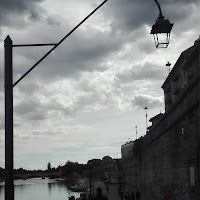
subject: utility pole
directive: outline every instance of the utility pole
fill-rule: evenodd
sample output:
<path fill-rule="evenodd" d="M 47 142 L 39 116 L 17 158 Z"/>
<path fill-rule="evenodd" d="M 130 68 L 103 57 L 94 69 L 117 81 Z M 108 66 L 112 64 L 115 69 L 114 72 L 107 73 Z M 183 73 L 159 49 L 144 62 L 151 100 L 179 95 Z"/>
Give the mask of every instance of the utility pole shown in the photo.
<path fill-rule="evenodd" d="M 135 126 L 136 132 L 136 141 L 137 139 L 137 126 Z"/>
<path fill-rule="evenodd" d="M 148 126 L 147 121 L 147 107 L 144 108 L 146 112 L 146 117 L 145 115 L 146 119 L 146 133 L 147 131 Z"/>
<path fill-rule="evenodd" d="M 89 180 L 90 194 L 90 199 L 92 195 L 92 177 L 91 170 L 91 166 L 89 166 Z"/>
<path fill-rule="evenodd" d="M 170 73 L 171 69 L 170 70 L 171 63 L 167 62 L 169 63 L 166 63 L 166 68 L 167 66 L 168 73 Z"/>

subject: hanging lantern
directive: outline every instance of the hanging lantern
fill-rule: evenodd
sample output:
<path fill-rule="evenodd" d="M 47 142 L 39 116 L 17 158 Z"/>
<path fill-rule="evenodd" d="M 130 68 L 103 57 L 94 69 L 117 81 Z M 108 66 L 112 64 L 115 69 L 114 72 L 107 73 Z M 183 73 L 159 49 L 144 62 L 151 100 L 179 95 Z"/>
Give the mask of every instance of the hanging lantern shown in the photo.
<path fill-rule="evenodd" d="M 174 25 L 170 23 L 168 19 L 164 19 L 164 18 L 161 14 L 157 19 L 155 24 L 153 26 L 151 32 L 151 34 L 153 34 L 155 44 L 156 48 L 167 48 L 169 44 L 170 37 L 170 33 L 173 26 Z M 161 35 L 162 33 L 162 37 Z"/>

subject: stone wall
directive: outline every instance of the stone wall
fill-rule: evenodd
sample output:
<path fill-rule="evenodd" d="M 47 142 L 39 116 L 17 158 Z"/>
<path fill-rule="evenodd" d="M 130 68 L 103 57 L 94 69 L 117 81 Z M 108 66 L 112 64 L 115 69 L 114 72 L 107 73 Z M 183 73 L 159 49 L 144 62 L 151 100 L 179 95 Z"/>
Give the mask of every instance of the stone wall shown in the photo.
<path fill-rule="evenodd" d="M 197 174 L 195 172 L 196 183 L 194 187 L 190 185 L 190 167 L 194 167 L 197 173 L 197 159 L 198 142 L 197 138 L 198 132 L 198 120 L 197 116 L 192 119 L 191 124 L 187 124 L 187 131 L 183 132 L 182 131 L 183 122 L 188 121 L 187 118 L 179 122 L 173 127 L 163 134 L 158 138 L 150 143 L 143 149 L 142 154 L 142 185 L 141 190 L 144 194 L 146 199 L 148 197 L 149 200 L 158 199 L 163 199 L 168 196 L 170 197 L 167 199 L 179 200 L 188 199 L 194 200 L 194 194 L 195 186 L 197 187 Z"/>
<path fill-rule="evenodd" d="M 198 167 L 199 123 L 199 104 L 195 103 L 191 109 L 171 124 L 165 124 L 170 115 L 166 117 L 157 128 L 148 133 L 145 137 L 139 139 L 138 143 L 141 139 L 139 150 L 135 149 L 130 155 L 121 160 L 126 180 L 126 186 L 129 191 L 135 191 L 138 189 L 142 194 L 144 199 L 153 200 L 157 199 L 159 200 L 163 199 L 184 200 L 199 200 L 197 197 L 197 188 L 199 183 L 198 176 L 199 171 Z M 195 185 L 191 185 L 191 177 L 190 170 L 192 167 L 195 171 L 194 175 L 195 181 Z M 173 111 L 171 115 L 174 115 Z M 165 127 L 165 129 L 161 128 Z"/>
<path fill-rule="evenodd" d="M 180 91 L 179 96 L 168 111 L 156 125 L 151 127 L 150 131 L 143 137 L 135 141 L 133 151 L 127 156 L 121 160 L 126 180 L 126 186 L 129 191 L 134 191 L 138 190 L 141 192 L 143 200 L 190 200 L 199 200 L 198 192 L 200 193 L 200 171 L 199 167 L 200 145 L 200 136 L 199 123 L 200 117 L 199 110 L 199 89 L 200 91 L 199 82 L 199 61 L 200 59 L 198 50 L 198 73 L 195 73 L 190 80 L 185 88 Z"/>

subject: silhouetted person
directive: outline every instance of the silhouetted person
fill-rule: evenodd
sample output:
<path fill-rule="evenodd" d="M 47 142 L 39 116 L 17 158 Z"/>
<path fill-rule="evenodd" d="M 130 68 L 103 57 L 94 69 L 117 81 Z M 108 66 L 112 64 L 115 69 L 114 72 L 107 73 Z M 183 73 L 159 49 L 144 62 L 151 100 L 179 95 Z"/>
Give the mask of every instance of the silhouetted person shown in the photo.
<path fill-rule="evenodd" d="M 119 195 L 121 192 L 121 188 L 122 187 L 118 186 L 118 191 Z"/>
<path fill-rule="evenodd" d="M 138 190 L 136 193 L 136 200 L 140 200 L 141 196 L 141 195 Z"/>
<path fill-rule="evenodd" d="M 118 192 L 121 199 L 122 200 L 123 200 L 123 195 L 122 186 L 121 184 L 118 188 Z"/>
<path fill-rule="evenodd" d="M 75 196 L 71 196 L 71 200 L 75 200 Z"/>
<path fill-rule="evenodd" d="M 131 200 L 135 200 L 135 195 L 133 191 L 131 194 Z"/>
<path fill-rule="evenodd" d="M 103 188 L 99 187 L 97 189 L 97 195 L 95 197 L 94 196 L 92 200 L 108 200 L 108 198 L 106 196 L 102 195 L 102 189 Z"/>
<path fill-rule="evenodd" d="M 107 184 L 106 188 L 107 194 L 108 196 L 109 190 L 109 186 Z"/>
<path fill-rule="evenodd" d="M 86 200 L 86 194 L 84 192 L 82 195 L 82 200 Z"/>
<path fill-rule="evenodd" d="M 126 200 L 130 200 L 130 195 L 128 191 L 127 189 L 124 195 L 124 199 Z"/>

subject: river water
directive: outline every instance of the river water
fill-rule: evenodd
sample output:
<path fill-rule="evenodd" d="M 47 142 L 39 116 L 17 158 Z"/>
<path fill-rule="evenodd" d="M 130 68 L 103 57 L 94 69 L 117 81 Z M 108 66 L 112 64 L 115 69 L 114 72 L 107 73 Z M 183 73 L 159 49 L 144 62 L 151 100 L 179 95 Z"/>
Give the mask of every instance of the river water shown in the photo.
<path fill-rule="evenodd" d="M 76 198 L 80 196 L 80 194 L 75 192 L 70 191 L 65 184 L 61 181 L 60 181 L 49 179 L 33 178 L 35 179 L 19 180 L 14 181 L 15 200 L 68 200 L 68 197 L 72 196 L 72 195 L 76 197 Z M 5 187 L 4 186 L 4 182 L 0 182 L 0 200 L 5 200 L 5 196 L 4 191 Z"/>

